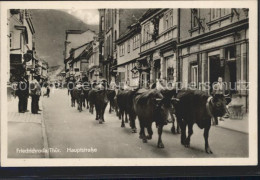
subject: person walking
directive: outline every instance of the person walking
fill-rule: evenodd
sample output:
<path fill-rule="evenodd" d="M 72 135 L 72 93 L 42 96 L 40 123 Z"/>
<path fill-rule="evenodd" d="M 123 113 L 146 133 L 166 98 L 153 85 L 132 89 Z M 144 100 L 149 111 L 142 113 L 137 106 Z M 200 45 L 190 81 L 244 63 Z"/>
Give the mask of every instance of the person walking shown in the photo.
<path fill-rule="evenodd" d="M 214 95 L 219 94 L 225 95 L 226 91 L 227 91 L 227 87 L 226 86 L 224 82 L 223 84 L 223 80 L 222 77 L 218 77 L 218 82 L 213 85 L 213 90 L 212 94 Z M 228 113 L 227 113 L 223 116 L 226 118 L 230 117 L 229 116 Z M 225 120 L 221 117 L 219 117 L 220 122 L 221 121 L 223 121 Z"/>

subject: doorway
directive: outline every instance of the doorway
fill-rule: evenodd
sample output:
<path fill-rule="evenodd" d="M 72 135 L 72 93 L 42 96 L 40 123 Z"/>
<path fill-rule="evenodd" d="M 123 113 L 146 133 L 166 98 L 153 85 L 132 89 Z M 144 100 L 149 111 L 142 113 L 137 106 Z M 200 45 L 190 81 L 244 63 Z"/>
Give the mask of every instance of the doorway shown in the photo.
<path fill-rule="evenodd" d="M 223 74 L 221 65 L 220 60 L 220 56 L 218 55 L 214 55 L 209 57 L 209 72 L 210 88 L 210 93 L 212 93 L 212 85 L 213 83 L 218 81 L 218 77 L 222 77 L 223 79 Z"/>

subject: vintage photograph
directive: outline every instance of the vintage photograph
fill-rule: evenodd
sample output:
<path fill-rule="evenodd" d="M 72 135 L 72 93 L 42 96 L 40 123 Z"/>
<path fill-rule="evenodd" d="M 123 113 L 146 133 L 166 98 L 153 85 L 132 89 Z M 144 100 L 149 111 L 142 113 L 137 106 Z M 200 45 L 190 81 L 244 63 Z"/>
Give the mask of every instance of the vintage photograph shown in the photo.
<path fill-rule="evenodd" d="M 5 62 L 0 68 L 5 70 L 6 91 L 7 159 L 71 159 L 84 158 L 84 160 L 105 158 L 158 159 L 162 160 L 172 158 L 198 159 L 209 158 L 249 158 L 250 132 L 249 120 L 255 122 L 256 114 L 249 118 L 250 108 L 250 71 L 255 67 L 249 66 L 249 48 L 251 44 L 249 18 L 251 8 L 176 8 L 172 5 L 165 8 L 127 8 L 103 8 L 102 6 L 88 9 L 80 8 L 31 8 L 6 8 L 6 44 L 1 44 L 7 51 Z"/>

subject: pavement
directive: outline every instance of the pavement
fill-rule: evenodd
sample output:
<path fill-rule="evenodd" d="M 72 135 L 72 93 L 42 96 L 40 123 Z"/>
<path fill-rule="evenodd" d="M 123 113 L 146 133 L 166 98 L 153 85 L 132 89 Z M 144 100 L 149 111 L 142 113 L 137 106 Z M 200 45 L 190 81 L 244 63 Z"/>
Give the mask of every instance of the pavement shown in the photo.
<path fill-rule="evenodd" d="M 139 138 L 139 133 L 131 133 L 131 130 L 128 123 L 125 128 L 121 128 L 121 121 L 116 117 L 115 113 L 109 114 L 107 106 L 105 117 L 105 123 L 100 124 L 95 119 L 95 114 L 91 115 L 85 107 L 82 112 L 78 112 L 77 108 L 70 107 L 70 98 L 65 89 L 58 89 L 51 93 L 49 98 L 41 97 L 42 108 L 43 112 L 41 115 L 34 115 L 29 112 L 22 114 L 17 113 L 18 99 L 13 99 L 8 104 L 9 109 L 8 116 L 8 157 L 17 158 L 90 158 L 135 158 L 139 157 L 146 158 L 193 157 L 248 157 L 248 134 L 245 130 L 248 125 L 247 115 L 243 120 L 237 120 L 225 119 L 225 121 L 219 121 L 219 126 L 211 126 L 209 137 L 209 143 L 214 154 L 209 155 L 204 152 L 204 145 L 203 130 L 200 130 L 197 125 L 194 125 L 190 148 L 186 148 L 180 144 L 180 134 L 171 134 L 171 124 L 164 127 L 162 139 L 166 148 L 162 149 L 157 148 L 157 142 L 158 138 L 156 126 L 153 123 L 153 139 L 144 144 Z M 24 149 L 29 148 L 38 150 L 45 149 L 49 149 L 49 152 L 20 153 L 16 148 Z M 136 123 L 139 132 L 139 124 L 137 118 Z"/>
<path fill-rule="evenodd" d="M 48 156 L 48 152 L 44 151 L 40 153 L 34 151 L 39 150 L 43 150 L 46 146 L 44 135 L 44 131 L 43 112 L 40 114 L 31 114 L 31 98 L 28 99 L 28 108 L 29 112 L 23 113 L 18 113 L 18 97 L 12 97 L 8 102 L 8 158 L 43 158 Z M 39 105 L 42 110 L 42 100 L 40 100 Z"/>

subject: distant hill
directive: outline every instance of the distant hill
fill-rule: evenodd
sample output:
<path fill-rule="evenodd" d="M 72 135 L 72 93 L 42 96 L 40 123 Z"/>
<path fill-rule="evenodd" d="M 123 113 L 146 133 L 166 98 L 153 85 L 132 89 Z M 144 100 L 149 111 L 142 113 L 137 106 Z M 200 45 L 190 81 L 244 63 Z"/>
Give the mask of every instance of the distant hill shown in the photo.
<path fill-rule="evenodd" d="M 90 29 L 98 32 L 98 25 L 88 25 L 71 15 L 65 12 L 57 10 L 44 10 L 36 9 L 34 10 L 30 10 L 32 13 L 32 19 L 36 34 L 35 44 L 36 48 L 36 52 L 38 56 L 43 58 L 48 62 L 50 66 L 61 65 L 63 64 L 64 55 L 63 57 L 65 35 L 65 31 L 70 29 L 77 30 L 85 30 Z"/>
<path fill-rule="evenodd" d="M 57 80 L 57 75 L 59 75 L 63 70 L 64 72 L 65 68 L 63 65 L 56 65 L 58 66 L 53 66 L 49 67 L 48 72 L 48 74 L 49 80 L 53 81 Z"/>

